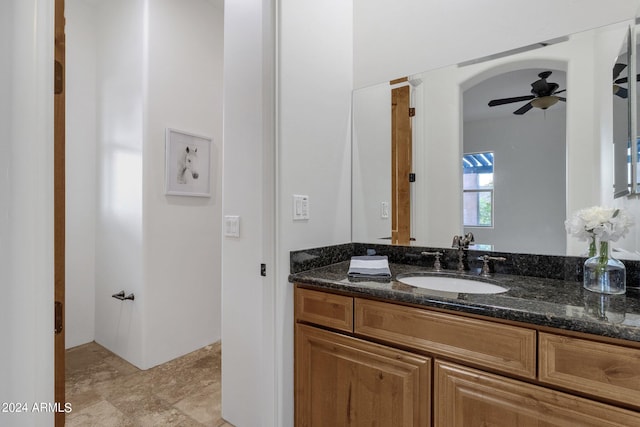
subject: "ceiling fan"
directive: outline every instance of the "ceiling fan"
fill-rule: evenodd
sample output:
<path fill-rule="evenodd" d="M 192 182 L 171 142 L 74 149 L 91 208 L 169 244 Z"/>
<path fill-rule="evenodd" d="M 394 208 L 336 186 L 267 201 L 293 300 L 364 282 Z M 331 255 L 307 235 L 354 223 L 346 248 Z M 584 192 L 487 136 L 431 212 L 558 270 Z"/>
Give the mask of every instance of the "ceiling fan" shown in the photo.
<path fill-rule="evenodd" d="M 532 95 L 528 95 L 515 97 L 491 100 L 488 104 L 489 107 L 524 101 L 530 101 L 512 113 L 518 115 L 522 115 L 534 107 L 545 110 L 560 101 L 566 102 L 566 98 L 556 95 L 566 91 L 566 89 L 558 90 L 559 86 L 557 83 L 549 82 L 546 80 L 552 73 L 552 71 L 545 71 L 538 74 L 539 79 L 531 84 L 532 88 L 531 91 Z"/>
<path fill-rule="evenodd" d="M 628 89 L 620 86 L 620 84 L 628 83 L 628 77 L 618 78 L 623 70 L 627 67 L 627 64 L 619 63 L 615 63 L 613 70 L 613 91 L 614 95 L 624 99 L 628 98 Z M 636 77 L 636 81 L 640 81 L 640 73 Z"/>

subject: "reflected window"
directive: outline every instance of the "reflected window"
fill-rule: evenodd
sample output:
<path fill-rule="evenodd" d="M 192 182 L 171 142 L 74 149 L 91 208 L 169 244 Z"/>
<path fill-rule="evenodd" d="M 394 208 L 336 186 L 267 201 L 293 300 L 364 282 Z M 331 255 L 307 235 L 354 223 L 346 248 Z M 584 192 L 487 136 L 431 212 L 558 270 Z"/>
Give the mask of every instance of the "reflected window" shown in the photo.
<path fill-rule="evenodd" d="M 464 154 L 462 159 L 463 167 L 463 215 L 465 227 L 493 227 L 494 175 L 494 157 L 493 152 L 484 152 L 482 153 L 476 153 Z"/>

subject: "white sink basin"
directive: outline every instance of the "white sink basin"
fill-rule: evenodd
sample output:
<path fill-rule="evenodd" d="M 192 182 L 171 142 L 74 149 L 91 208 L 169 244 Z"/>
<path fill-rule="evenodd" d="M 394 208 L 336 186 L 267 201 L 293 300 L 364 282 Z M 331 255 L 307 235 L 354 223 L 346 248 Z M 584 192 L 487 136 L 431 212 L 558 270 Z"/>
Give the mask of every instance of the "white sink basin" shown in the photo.
<path fill-rule="evenodd" d="M 494 294 L 506 292 L 508 289 L 500 286 L 485 282 L 457 277 L 437 276 L 416 275 L 412 276 L 399 277 L 397 280 L 405 284 L 421 288 L 439 291 L 474 294 Z"/>

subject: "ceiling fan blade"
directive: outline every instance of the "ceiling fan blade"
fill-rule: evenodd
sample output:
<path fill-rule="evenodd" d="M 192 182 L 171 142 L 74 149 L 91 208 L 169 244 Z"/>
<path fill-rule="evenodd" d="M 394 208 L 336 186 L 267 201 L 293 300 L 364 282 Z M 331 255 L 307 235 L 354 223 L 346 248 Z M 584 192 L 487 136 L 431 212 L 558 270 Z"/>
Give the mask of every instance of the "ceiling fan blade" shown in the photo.
<path fill-rule="evenodd" d="M 525 96 L 521 96 L 517 97 L 507 98 L 491 100 L 487 105 L 491 107 L 511 103 L 531 100 L 535 98 L 535 96 L 533 95 L 527 95 Z"/>
<path fill-rule="evenodd" d="M 553 93 L 553 95 L 557 95 L 555 94 L 566 92 L 566 89 L 562 89 L 562 90 L 557 91 Z"/>
<path fill-rule="evenodd" d="M 627 77 L 623 77 L 623 78 L 618 79 L 613 82 L 616 84 L 621 84 L 629 82 Z M 636 77 L 636 81 L 640 81 L 640 75 L 639 73 Z"/>
<path fill-rule="evenodd" d="M 531 102 L 529 102 L 517 110 L 513 112 L 513 114 L 520 115 L 522 115 L 533 108 Z"/>
<path fill-rule="evenodd" d="M 566 98 L 562 97 L 555 97 L 560 101 L 566 102 Z"/>
<path fill-rule="evenodd" d="M 615 95 L 621 98 L 626 99 L 628 96 L 628 91 L 627 89 L 617 85 L 614 85 L 614 95 Z"/>
<path fill-rule="evenodd" d="M 627 67 L 627 64 L 620 63 L 616 63 L 614 66 L 613 71 L 613 80 L 614 80 L 619 77 L 620 73 Z"/>

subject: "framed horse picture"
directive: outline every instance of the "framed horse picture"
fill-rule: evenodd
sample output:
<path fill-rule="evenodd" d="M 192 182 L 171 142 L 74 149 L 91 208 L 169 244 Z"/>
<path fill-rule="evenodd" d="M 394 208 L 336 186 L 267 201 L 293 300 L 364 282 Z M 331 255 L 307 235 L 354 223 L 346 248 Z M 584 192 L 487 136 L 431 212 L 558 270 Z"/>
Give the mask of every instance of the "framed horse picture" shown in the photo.
<path fill-rule="evenodd" d="M 166 150 L 165 181 L 165 191 L 167 195 L 209 197 L 211 193 L 210 186 L 210 168 L 211 138 L 205 137 L 167 127 L 165 140 Z"/>

